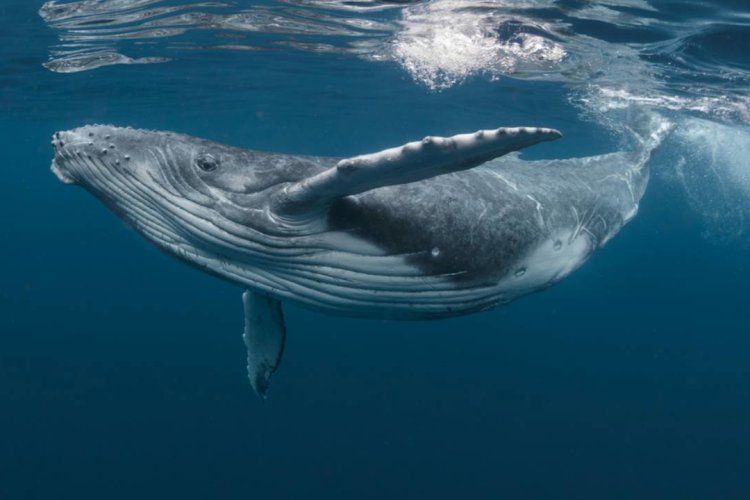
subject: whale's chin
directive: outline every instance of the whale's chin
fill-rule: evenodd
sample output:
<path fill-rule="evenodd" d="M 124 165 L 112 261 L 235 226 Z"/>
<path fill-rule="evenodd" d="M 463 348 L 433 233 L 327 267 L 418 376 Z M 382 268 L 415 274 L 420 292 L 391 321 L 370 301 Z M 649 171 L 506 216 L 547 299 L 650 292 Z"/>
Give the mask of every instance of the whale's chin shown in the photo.
<path fill-rule="evenodd" d="M 77 184 L 76 180 L 68 174 L 58 165 L 56 161 L 53 161 L 50 168 L 55 175 L 62 183 L 71 185 L 72 184 Z"/>
<path fill-rule="evenodd" d="M 58 132 L 52 136 L 51 143 L 55 149 L 56 155 L 51 164 L 50 169 L 61 182 L 65 184 L 75 184 L 76 182 L 74 178 L 64 170 L 66 169 L 57 162 L 61 159 L 58 155 L 63 146 L 63 142 L 60 138 L 60 132 Z"/>

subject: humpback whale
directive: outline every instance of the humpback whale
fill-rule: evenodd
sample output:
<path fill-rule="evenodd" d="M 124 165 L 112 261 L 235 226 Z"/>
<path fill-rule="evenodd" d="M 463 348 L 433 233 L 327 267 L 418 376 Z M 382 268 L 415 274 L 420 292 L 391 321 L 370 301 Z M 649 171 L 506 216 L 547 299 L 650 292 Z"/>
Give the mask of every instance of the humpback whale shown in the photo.
<path fill-rule="evenodd" d="M 392 319 L 435 319 L 485 310 L 556 283 L 580 266 L 635 216 L 647 183 L 649 155 L 658 142 L 654 135 L 633 152 L 619 152 L 582 158 L 523 161 L 518 150 L 562 136 L 554 129 L 522 127 L 485 130 L 448 137 L 430 137 L 378 152 L 345 159 L 272 153 L 237 148 L 182 134 L 102 125 L 90 125 L 52 135 L 55 153 L 51 169 L 63 183 L 82 185 L 157 247 L 205 271 L 244 286 L 243 299 L 249 380 L 258 394 L 265 397 L 270 377 L 280 362 L 286 334 L 281 302 L 292 301 L 333 314 Z"/>

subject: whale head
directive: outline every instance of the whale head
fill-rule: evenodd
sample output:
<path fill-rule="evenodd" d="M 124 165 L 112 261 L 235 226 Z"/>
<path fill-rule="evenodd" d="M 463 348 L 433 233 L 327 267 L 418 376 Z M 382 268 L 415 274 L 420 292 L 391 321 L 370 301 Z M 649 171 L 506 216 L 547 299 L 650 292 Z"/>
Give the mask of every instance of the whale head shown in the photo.
<path fill-rule="evenodd" d="M 181 134 L 99 125 L 93 125 L 55 133 L 52 138 L 55 154 L 51 169 L 63 183 L 80 185 L 92 193 L 124 220 L 158 246 L 191 261 L 195 260 L 194 252 L 202 252 L 215 259 L 230 252 L 232 235 L 242 232 L 241 239 L 261 240 L 266 227 L 270 225 L 265 210 L 269 192 L 304 175 L 304 169 L 285 158 L 232 147 Z"/>

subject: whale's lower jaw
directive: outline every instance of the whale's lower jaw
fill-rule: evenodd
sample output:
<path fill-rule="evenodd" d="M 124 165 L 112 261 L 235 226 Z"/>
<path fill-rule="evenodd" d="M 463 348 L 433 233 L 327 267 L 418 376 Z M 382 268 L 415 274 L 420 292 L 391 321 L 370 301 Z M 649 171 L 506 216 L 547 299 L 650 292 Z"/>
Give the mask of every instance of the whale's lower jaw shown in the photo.
<path fill-rule="evenodd" d="M 260 259 L 245 261 L 223 258 L 219 259 L 200 250 L 199 246 L 176 245 L 171 247 L 163 242 L 160 247 L 199 268 L 251 289 L 284 301 L 291 301 L 308 308 L 335 315 L 366 318 L 414 320 L 438 319 L 484 311 L 555 284 L 583 264 L 597 246 L 587 233 L 563 229 L 535 246 L 506 273 L 493 283 L 481 283 L 458 280 L 449 275 L 425 275 L 398 256 L 362 256 L 340 253 L 332 257 L 321 256 L 312 260 L 309 254 L 299 258 L 290 258 L 283 262 Z"/>
<path fill-rule="evenodd" d="M 58 180 L 65 184 L 74 184 L 76 183 L 75 179 L 68 174 L 58 165 L 56 161 L 53 161 L 51 165 L 50 170 L 54 173 Z"/>

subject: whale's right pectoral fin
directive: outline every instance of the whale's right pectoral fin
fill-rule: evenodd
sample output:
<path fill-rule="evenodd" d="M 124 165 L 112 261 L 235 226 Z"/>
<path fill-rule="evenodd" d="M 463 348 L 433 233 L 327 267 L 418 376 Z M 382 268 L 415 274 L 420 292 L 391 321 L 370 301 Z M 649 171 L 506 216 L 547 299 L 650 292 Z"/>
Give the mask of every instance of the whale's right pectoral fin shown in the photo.
<path fill-rule="evenodd" d="M 279 365 L 283 353 L 286 332 L 281 302 L 273 298 L 248 290 L 243 293 L 243 303 L 245 315 L 245 326 L 243 338 L 247 348 L 247 369 L 250 382 L 257 394 L 265 399 L 270 378 Z"/>
<path fill-rule="evenodd" d="M 380 187 L 419 181 L 443 174 L 472 168 L 495 158 L 540 142 L 553 140 L 562 136 L 557 130 L 545 128 L 502 128 L 494 130 L 481 130 L 474 133 L 457 135 L 450 137 L 426 137 L 422 140 L 374 153 L 341 160 L 336 166 L 288 186 L 274 203 L 272 209 L 280 215 L 293 215 L 323 209 L 339 198 L 364 192 Z"/>

